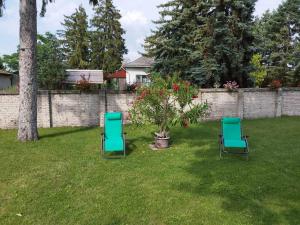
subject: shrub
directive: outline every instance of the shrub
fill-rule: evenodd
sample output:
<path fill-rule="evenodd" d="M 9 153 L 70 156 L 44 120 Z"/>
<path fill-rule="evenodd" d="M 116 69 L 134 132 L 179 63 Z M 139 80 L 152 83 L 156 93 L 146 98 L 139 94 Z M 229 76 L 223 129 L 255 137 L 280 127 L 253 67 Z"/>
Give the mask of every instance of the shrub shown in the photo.
<path fill-rule="evenodd" d="M 273 80 L 270 85 L 270 88 L 274 90 L 278 89 L 282 87 L 282 82 L 279 80 Z"/>
<path fill-rule="evenodd" d="M 127 91 L 130 92 L 136 92 L 138 88 L 140 85 L 136 83 L 134 83 L 127 86 Z"/>
<path fill-rule="evenodd" d="M 76 84 L 76 88 L 81 91 L 90 91 L 92 86 L 90 82 L 89 81 L 90 76 L 89 78 L 88 76 L 88 80 L 84 75 L 79 75 L 81 76 L 81 80 L 77 81 Z"/>
<path fill-rule="evenodd" d="M 188 127 L 190 123 L 194 123 L 198 122 L 200 118 L 207 114 L 209 108 L 207 103 L 199 104 L 194 103 L 193 100 L 198 95 L 198 89 L 190 84 L 189 82 L 178 79 L 178 77 L 168 77 L 165 79 L 157 74 L 151 77 L 151 83 L 147 86 L 142 86 L 137 89 L 137 96 L 130 111 L 130 116 L 133 123 L 137 125 L 152 123 L 158 126 L 159 130 L 156 134 L 156 136 L 162 138 L 169 137 L 169 131 L 170 127 L 179 124 L 184 127 Z"/>
<path fill-rule="evenodd" d="M 223 87 L 229 91 L 234 91 L 238 89 L 239 87 L 239 86 L 236 81 L 228 81 L 222 86 L 225 86 Z"/>

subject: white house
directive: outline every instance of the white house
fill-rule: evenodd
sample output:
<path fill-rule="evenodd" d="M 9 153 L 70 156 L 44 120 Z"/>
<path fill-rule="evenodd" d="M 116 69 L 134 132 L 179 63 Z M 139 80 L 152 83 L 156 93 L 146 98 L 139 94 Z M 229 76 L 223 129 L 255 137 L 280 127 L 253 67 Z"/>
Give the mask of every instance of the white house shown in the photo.
<path fill-rule="evenodd" d="M 126 72 L 126 80 L 127 84 L 140 83 L 145 83 L 149 82 L 149 77 L 148 79 L 149 71 L 149 70 L 151 66 L 154 62 L 154 59 L 145 57 L 141 57 L 133 61 L 128 63 L 124 65 Z"/>
<path fill-rule="evenodd" d="M 63 83 L 75 84 L 79 81 L 85 79 L 90 83 L 93 84 L 103 84 L 103 71 L 101 70 L 86 70 L 72 69 L 68 69 L 67 71 L 66 69 L 67 76 L 66 81 Z"/>

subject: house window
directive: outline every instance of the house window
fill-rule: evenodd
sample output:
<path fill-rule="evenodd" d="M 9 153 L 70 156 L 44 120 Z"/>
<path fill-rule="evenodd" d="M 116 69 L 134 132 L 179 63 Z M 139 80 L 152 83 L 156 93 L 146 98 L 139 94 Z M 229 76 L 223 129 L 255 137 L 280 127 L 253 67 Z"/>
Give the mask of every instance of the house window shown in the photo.
<path fill-rule="evenodd" d="M 147 75 L 136 75 L 136 82 L 141 84 L 145 84 L 149 83 L 149 79 Z"/>

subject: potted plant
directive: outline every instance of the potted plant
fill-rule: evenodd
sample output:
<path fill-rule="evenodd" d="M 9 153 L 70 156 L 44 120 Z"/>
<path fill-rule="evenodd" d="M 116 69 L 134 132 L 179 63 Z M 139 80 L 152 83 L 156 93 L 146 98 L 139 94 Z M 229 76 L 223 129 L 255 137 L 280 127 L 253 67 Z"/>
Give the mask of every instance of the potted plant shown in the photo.
<path fill-rule="evenodd" d="M 184 127 L 188 127 L 189 124 L 198 122 L 208 111 L 208 104 L 206 103 L 202 104 L 194 103 L 193 99 L 197 97 L 198 89 L 186 81 L 180 80 L 177 76 L 164 78 L 157 74 L 150 77 L 151 82 L 147 86 L 142 86 L 137 89 L 137 96 L 130 111 L 129 110 L 131 122 L 137 125 L 150 124 L 156 124 L 159 130 L 155 133 L 154 142 L 154 147 L 160 149 L 169 147 L 170 133 L 170 127 L 179 124 Z"/>

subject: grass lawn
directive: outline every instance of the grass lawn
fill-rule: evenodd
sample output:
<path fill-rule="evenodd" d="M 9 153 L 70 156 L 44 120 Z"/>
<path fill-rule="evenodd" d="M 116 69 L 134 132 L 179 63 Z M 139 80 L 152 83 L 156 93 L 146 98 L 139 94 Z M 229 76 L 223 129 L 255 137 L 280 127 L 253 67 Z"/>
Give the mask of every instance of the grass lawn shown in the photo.
<path fill-rule="evenodd" d="M 207 122 L 186 129 L 176 128 L 172 129 L 173 147 L 165 151 L 156 152 L 149 150 L 148 145 L 152 141 L 151 133 L 155 127 L 127 127 L 129 155 L 126 159 L 108 160 L 101 159 L 99 155 L 100 128 L 64 128 L 40 129 L 41 140 L 35 143 L 17 143 L 16 138 L 16 130 L 0 130 L 0 224 L 42 224 L 92 224 L 115 225 L 127 224 L 138 225 L 148 224 L 159 225 L 163 224 L 194 225 L 199 224 L 210 225 L 217 224 L 240 225 L 245 224 L 300 225 L 300 117 L 250 120 L 243 121 L 244 130 L 250 137 L 250 151 L 249 162 L 238 156 L 226 156 L 220 161 L 217 140 L 219 129 L 219 122 Z"/>

